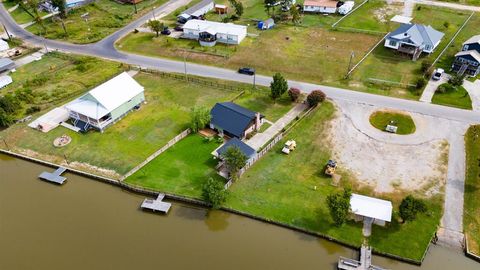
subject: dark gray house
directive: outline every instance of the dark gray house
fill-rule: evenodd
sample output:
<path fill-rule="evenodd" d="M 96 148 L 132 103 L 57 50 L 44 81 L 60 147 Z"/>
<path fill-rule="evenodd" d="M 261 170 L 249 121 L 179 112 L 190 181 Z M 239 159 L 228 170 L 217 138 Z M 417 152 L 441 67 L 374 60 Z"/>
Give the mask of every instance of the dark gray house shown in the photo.
<path fill-rule="evenodd" d="M 216 150 L 216 156 L 220 158 L 230 147 L 235 147 L 239 148 L 242 153 L 247 157 L 247 161 L 255 157 L 256 155 L 256 151 L 251 147 L 239 139 L 237 138 L 232 138 L 227 142 Z"/>
<path fill-rule="evenodd" d="M 234 137 L 213 152 L 213 155 L 220 160 L 219 164 L 216 167 L 220 176 L 229 179 L 231 175 L 229 170 L 226 165 L 224 160 L 223 160 L 222 156 L 229 148 L 233 147 L 237 147 L 247 158 L 247 165 L 256 157 L 257 153 L 254 149 L 239 139 Z"/>
<path fill-rule="evenodd" d="M 258 131 L 263 123 L 264 116 L 257 112 L 257 113 L 247 109 L 232 102 L 223 102 L 215 104 L 210 113 L 211 115 L 210 128 L 218 131 L 221 136 L 226 135 L 233 138 L 234 137 L 242 140 L 250 133 L 254 131 Z"/>
<path fill-rule="evenodd" d="M 480 74 L 480 35 L 476 35 L 464 42 L 462 47 L 462 51 L 455 55 L 455 59 L 452 65 L 452 70 L 460 75 L 467 75 L 475 77 Z"/>
<path fill-rule="evenodd" d="M 422 52 L 431 54 L 439 44 L 445 33 L 440 32 L 429 26 L 418 24 L 402 24 L 398 29 L 388 34 L 385 40 L 384 46 L 412 56 L 412 60 L 417 60 Z"/>
<path fill-rule="evenodd" d="M 14 62 L 8 58 L 0 58 L 0 72 L 3 72 L 9 70 L 14 69 L 16 65 L 15 66 L 15 62 Z"/>

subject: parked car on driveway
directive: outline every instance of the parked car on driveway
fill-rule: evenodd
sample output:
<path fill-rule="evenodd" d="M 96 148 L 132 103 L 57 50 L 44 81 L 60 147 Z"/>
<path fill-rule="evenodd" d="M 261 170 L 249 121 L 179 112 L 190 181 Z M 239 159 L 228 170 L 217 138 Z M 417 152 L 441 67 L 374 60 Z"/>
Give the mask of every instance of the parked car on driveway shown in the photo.
<path fill-rule="evenodd" d="M 432 79 L 435 80 L 440 80 L 440 79 L 444 72 L 444 70 L 440 68 L 438 68 L 433 72 Z"/>
<path fill-rule="evenodd" d="M 247 67 L 243 67 L 238 70 L 238 73 L 252 76 L 253 75 L 255 74 L 255 69 L 253 68 Z"/>
<path fill-rule="evenodd" d="M 164 28 L 161 32 L 162 35 L 170 35 L 171 33 L 171 32 L 168 28 L 167 26 L 166 28 Z"/>

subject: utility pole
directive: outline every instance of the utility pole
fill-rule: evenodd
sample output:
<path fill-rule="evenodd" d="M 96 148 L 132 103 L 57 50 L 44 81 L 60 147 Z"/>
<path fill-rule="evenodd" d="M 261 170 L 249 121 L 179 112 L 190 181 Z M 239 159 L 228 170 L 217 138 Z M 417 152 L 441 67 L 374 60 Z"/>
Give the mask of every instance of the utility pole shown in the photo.
<path fill-rule="evenodd" d="M 351 66 L 354 56 L 355 56 L 353 51 L 351 51 L 351 53 L 349 63 L 347 72 L 345 78 L 348 78 L 350 73 Z"/>
<path fill-rule="evenodd" d="M 253 88 L 256 89 L 256 72 L 254 72 L 253 79 Z"/>
<path fill-rule="evenodd" d="M 155 5 L 154 7 L 153 5 L 152 10 L 153 19 L 156 20 L 155 15 Z"/>
<path fill-rule="evenodd" d="M 187 65 L 186 58 L 187 56 L 185 52 L 184 57 L 184 67 L 185 79 L 188 83 L 187 69 Z"/>
<path fill-rule="evenodd" d="M 5 24 L 2 23 L 4 29 L 7 35 L 9 40 L 11 40 L 11 36 L 6 27 Z"/>
<path fill-rule="evenodd" d="M 135 13 L 136 15 L 138 13 L 136 3 L 137 0 L 133 0 L 134 7 Z"/>

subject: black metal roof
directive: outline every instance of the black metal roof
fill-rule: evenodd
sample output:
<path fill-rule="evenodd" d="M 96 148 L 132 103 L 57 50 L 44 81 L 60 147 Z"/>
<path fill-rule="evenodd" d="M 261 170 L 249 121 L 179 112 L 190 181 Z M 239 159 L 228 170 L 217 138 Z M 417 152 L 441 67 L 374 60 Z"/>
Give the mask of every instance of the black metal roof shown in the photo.
<path fill-rule="evenodd" d="M 243 137 L 244 131 L 248 128 L 250 124 L 255 118 L 256 113 L 232 102 L 225 102 L 221 103 L 216 103 L 210 112 L 211 116 L 211 123 L 229 133 L 237 137 Z"/>

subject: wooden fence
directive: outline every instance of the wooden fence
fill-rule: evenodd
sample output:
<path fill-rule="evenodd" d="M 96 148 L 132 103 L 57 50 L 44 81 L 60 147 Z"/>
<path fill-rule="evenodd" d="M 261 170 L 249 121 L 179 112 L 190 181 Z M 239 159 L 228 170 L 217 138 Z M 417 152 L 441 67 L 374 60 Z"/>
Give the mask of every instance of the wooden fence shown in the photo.
<path fill-rule="evenodd" d="M 192 129 L 188 128 L 169 141 L 168 143 L 151 155 L 148 158 L 121 177 L 120 181 L 122 181 L 132 175 L 143 167 L 158 156 L 164 152 L 179 141 L 187 136 L 191 133 L 191 130 Z"/>
<path fill-rule="evenodd" d="M 238 86 L 233 85 L 231 84 L 223 83 L 215 82 L 217 81 L 202 79 L 204 78 L 193 77 L 189 75 L 187 77 L 185 74 L 171 73 L 159 71 L 157 71 L 149 69 L 144 69 L 140 68 L 140 71 L 146 73 L 157 75 L 165 78 L 169 78 L 177 80 L 182 81 L 188 82 L 205 86 L 213 87 L 218 89 L 232 91 L 243 91 L 244 89 Z"/>

